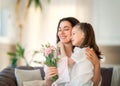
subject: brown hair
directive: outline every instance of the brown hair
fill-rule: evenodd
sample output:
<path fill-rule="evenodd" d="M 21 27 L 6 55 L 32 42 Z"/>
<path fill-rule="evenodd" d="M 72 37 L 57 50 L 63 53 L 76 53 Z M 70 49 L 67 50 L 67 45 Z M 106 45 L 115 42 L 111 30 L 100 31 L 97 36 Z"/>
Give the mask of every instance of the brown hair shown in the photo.
<path fill-rule="evenodd" d="M 93 48 L 93 49 L 98 57 L 98 58 L 102 58 L 100 57 L 101 53 L 99 50 L 99 48 L 96 42 L 95 37 L 94 31 L 92 25 L 88 23 L 79 23 L 74 26 L 78 26 L 84 33 L 85 35 L 85 38 L 83 42 L 80 47 L 83 48 L 84 47 L 88 47 Z"/>

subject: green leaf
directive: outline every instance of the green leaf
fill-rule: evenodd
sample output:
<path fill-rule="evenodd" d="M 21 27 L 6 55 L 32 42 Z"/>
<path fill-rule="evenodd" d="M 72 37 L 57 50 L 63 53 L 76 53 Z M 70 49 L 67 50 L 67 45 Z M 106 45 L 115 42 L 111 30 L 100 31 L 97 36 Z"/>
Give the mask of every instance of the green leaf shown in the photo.
<path fill-rule="evenodd" d="M 41 52 L 39 51 L 34 51 L 33 55 L 32 56 L 36 55 L 37 54 Z"/>
<path fill-rule="evenodd" d="M 34 1 L 36 8 L 39 7 L 40 7 L 41 11 L 42 9 L 42 4 L 41 0 L 33 0 L 29 0 L 28 4 L 28 8 L 29 6 L 30 8 L 32 1 Z M 47 1 L 49 4 L 51 0 L 47 0 Z"/>
<path fill-rule="evenodd" d="M 36 2 L 36 8 L 39 7 L 41 8 L 42 11 L 42 5 L 41 0 L 39 1 L 40 0 L 35 0 Z"/>
<path fill-rule="evenodd" d="M 24 50 L 20 44 L 17 44 L 16 47 L 16 55 L 22 57 L 24 56 Z"/>
<path fill-rule="evenodd" d="M 58 75 L 56 75 L 52 77 L 52 82 L 56 81 L 58 79 Z"/>
<path fill-rule="evenodd" d="M 8 55 L 12 57 L 16 56 L 16 54 L 12 52 L 7 52 Z"/>
<path fill-rule="evenodd" d="M 28 5 L 29 8 L 32 2 L 32 0 L 29 0 Z"/>
<path fill-rule="evenodd" d="M 48 2 L 49 4 L 51 0 L 47 0 Z"/>
<path fill-rule="evenodd" d="M 45 47 L 43 46 L 45 45 L 41 44 L 42 47 Z"/>
<path fill-rule="evenodd" d="M 17 60 L 19 60 L 15 57 L 11 58 L 11 66 L 14 67 L 17 65 Z"/>
<path fill-rule="evenodd" d="M 41 64 L 43 62 L 36 61 L 32 61 L 39 64 Z"/>
<path fill-rule="evenodd" d="M 16 46 L 16 50 L 19 51 L 20 51 L 24 50 L 20 44 L 17 44 Z"/>
<path fill-rule="evenodd" d="M 16 63 L 18 59 L 16 57 L 12 57 L 14 58 L 11 58 L 11 62 L 12 64 L 16 64 Z"/>

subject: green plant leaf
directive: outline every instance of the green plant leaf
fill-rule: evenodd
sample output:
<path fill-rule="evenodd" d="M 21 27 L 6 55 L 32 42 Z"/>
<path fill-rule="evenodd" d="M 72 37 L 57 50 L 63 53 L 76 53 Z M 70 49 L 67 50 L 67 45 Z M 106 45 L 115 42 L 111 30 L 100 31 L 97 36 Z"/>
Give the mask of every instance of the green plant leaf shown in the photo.
<path fill-rule="evenodd" d="M 28 5 L 29 8 L 32 2 L 32 0 L 29 0 Z"/>
<path fill-rule="evenodd" d="M 7 52 L 8 55 L 12 57 L 16 56 L 16 54 L 12 52 Z"/>
<path fill-rule="evenodd" d="M 34 51 L 34 54 L 40 53 L 40 51 Z"/>
<path fill-rule="evenodd" d="M 16 63 L 18 59 L 16 57 L 12 57 L 14 58 L 11 58 L 11 62 L 12 64 L 16 64 Z"/>
<path fill-rule="evenodd" d="M 49 4 L 51 0 L 47 0 L 48 2 Z"/>
<path fill-rule="evenodd" d="M 41 64 L 42 62 L 37 61 L 33 61 L 36 63 Z"/>
<path fill-rule="evenodd" d="M 19 60 L 15 57 L 12 57 L 11 60 L 11 67 L 16 67 L 17 66 L 17 62 Z"/>
<path fill-rule="evenodd" d="M 16 44 L 16 49 L 15 53 L 13 52 L 7 52 L 7 53 L 11 58 L 11 65 L 16 65 L 16 62 L 21 58 L 23 58 L 25 61 L 27 65 L 29 65 L 27 61 L 24 56 L 24 52 L 25 50 L 20 44 Z"/>
<path fill-rule="evenodd" d="M 24 56 L 24 50 L 20 44 L 17 44 L 16 47 L 16 55 L 22 57 Z"/>
<path fill-rule="evenodd" d="M 42 4 L 40 0 L 34 0 L 35 2 L 36 9 L 38 7 L 40 7 L 42 11 Z"/>
<path fill-rule="evenodd" d="M 38 7 L 40 7 L 41 11 L 42 9 L 42 4 L 41 0 L 29 0 L 28 3 L 28 9 L 31 5 L 32 1 L 34 1 L 36 9 Z M 47 1 L 49 4 L 51 0 L 47 0 Z"/>
<path fill-rule="evenodd" d="M 52 82 L 56 81 L 58 79 L 58 75 L 56 75 L 52 77 Z"/>

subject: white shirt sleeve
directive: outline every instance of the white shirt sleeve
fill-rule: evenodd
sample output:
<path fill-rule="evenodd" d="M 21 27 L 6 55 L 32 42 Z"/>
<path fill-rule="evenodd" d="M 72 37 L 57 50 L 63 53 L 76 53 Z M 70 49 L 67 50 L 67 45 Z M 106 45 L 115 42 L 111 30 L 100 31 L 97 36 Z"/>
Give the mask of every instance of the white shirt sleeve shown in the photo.
<path fill-rule="evenodd" d="M 84 57 L 86 57 L 85 52 L 85 48 L 81 48 L 75 47 L 74 50 L 73 54 L 71 56 L 72 59 L 77 63 L 87 58 Z"/>

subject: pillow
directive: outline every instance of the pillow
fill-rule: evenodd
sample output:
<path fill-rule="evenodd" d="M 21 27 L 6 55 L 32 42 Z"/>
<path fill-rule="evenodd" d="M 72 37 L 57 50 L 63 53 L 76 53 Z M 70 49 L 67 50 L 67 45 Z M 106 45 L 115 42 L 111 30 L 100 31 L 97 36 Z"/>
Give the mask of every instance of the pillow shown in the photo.
<path fill-rule="evenodd" d="M 23 86 L 44 86 L 45 81 L 43 80 L 34 80 L 32 81 L 27 81 L 23 82 Z"/>
<path fill-rule="evenodd" d="M 41 73 L 40 74 L 40 69 L 30 70 L 23 70 L 15 68 L 15 76 L 17 81 L 17 85 L 19 86 L 23 86 L 23 82 L 26 81 L 38 80 L 42 80 Z"/>

